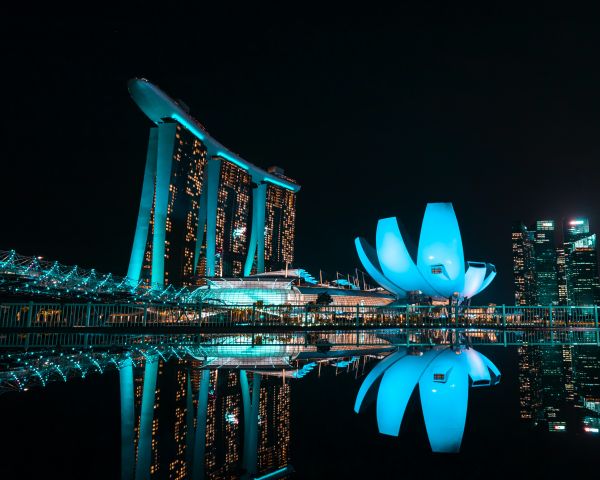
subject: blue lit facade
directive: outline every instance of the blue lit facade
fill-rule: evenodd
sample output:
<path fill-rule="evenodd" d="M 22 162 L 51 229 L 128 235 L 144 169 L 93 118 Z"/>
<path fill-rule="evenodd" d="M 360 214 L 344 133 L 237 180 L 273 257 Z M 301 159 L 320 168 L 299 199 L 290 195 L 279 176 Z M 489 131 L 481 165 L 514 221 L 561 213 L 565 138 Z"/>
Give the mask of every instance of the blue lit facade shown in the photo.
<path fill-rule="evenodd" d="M 419 392 L 427 433 L 431 447 L 434 452 L 456 453 L 460 450 L 466 420 L 469 387 L 480 387 L 496 385 L 500 380 L 501 374 L 494 364 L 482 354 L 468 347 L 435 347 L 424 352 L 410 353 L 404 349 L 391 354 L 374 367 L 364 381 L 357 396 L 354 409 L 356 413 L 362 412 L 370 402 L 376 399 L 377 422 L 380 433 L 392 436 L 398 436 L 406 407 L 415 387 L 419 385 Z"/>
<path fill-rule="evenodd" d="M 300 187 L 276 168 L 265 171 L 248 162 L 219 143 L 179 104 L 145 79 L 134 79 L 129 82 L 130 94 L 139 107 L 157 126 L 151 129 L 139 213 L 127 277 L 133 285 L 142 280 L 156 288 L 169 284 L 190 286 L 196 276 L 248 275 L 253 273 L 279 269 L 292 263 L 295 232 L 295 196 Z"/>
<path fill-rule="evenodd" d="M 416 258 L 408 249 L 395 217 L 387 218 L 379 220 L 376 233 L 376 248 L 371 247 L 363 238 L 355 238 L 355 244 L 359 258 L 364 267 L 371 277 L 384 288 L 399 297 L 406 297 L 409 292 L 419 292 L 424 295 L 443 299 L 457 294 L 462 298 L 471 298 L 489 285 L 496 275 L 496 268 L 490 263 L 465 261 L 459 226 L 451 203 L 431 203 L 427 205 L 423 220 Z"/>

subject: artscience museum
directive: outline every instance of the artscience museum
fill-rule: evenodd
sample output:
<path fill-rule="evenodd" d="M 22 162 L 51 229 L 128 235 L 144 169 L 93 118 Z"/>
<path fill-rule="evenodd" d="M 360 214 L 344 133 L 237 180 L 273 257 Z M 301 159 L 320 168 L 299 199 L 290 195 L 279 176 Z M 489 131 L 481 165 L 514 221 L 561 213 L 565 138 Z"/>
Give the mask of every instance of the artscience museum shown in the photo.
<path fill-rule="evenodd" d="M 469 299 L 483 290 L 490 284 L 496 275 L 495 266 L 485 262 L 465 261 L 461 235 L 457 219 L 451 203 L 429 203 L 426 208 L 421 228 L 417 252 L 411 252 L 407 246 L 406 235 L 402 235 L 397 219 L 393 217 L 380 219 L 377 226 L 375 249 L 362 237 L 355 238 L 355 244 L 359 258 L 365 269 L 374 280 L 382 287 L 400 298 L 405 298 L 414 293 L 435 298 L 447 299 L 453 296 L 462 299 Z"/>

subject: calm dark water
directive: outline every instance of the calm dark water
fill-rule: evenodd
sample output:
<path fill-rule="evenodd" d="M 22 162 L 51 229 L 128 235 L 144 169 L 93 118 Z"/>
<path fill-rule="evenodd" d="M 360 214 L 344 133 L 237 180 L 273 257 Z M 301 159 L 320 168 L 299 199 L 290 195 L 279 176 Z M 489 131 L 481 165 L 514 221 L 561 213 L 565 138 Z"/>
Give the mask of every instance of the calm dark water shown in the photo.
<path fill-rule="evenodd" d="M 359 370 L 323 366 L 319 377 L 317 368 L 301 379 L 283 381 L 278 377 L 262 376 L 260 422 L 258 465 L 265 473 L 282 464 L 292 465 L 296 472 L 289 478 L 392 478 L 443 475 L 450 478 L 555 477 L 560 475 L 597 477 L 600 434 L 593 431 L 600 426 L 600 350 L 595 347 L 532 347 L 525 349 L 490 347 L 478 349 L 490 358 L 502 372 L 502 381 L 495 387 L 470 389 L 468 414 L 461 450 L 458 454 L 431 453 L 417 392 L 413 395 L 406 411 L 399 438 L 385 436 L 378 433 L 374 405 L 358 416 L 353 410 L 356 394 L 364 378 L 362 364 Z M 114 370 L 65 383 L 58 382 L 22 393 L 6 393 L 0 397 L 0 424 L 2 428 L 0 478 L 120 478 L 120 415 L 119 374 Z M 223 369 L 211 375 L 207 437 L 207 478 L 235 478 L 241 475 L 240 467 L 243 437 L 243 417 L 238 371 Z M 193 370 L 193 365 L 177 361 L 159 366 L 156 417 L 159 422 L 153 464 L 156 468 L 152 478 L 186 478 L 185 464 L 176 460 L 185 457 L 182 424 L 185 401 L 181 372 Z M 366 365 L 365 373 L 377 363 L 371 362 Z M 138 368 L 136 386 L 143 372 Z"/>

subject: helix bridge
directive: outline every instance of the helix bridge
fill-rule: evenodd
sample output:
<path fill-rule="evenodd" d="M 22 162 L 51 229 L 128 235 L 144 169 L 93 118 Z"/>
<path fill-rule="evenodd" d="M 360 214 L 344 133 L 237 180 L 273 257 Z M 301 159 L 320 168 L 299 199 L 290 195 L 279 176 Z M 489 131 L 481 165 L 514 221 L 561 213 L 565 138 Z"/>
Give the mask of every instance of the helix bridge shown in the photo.
<path fill-rule="evenodd" d="M 150 285 L 142 280 L 136 281 L 108 273 L 100 273 L 95 270 L 61 264 L 57 261 L 49 261 L 37 256 L 23 256 L 13 250 L 7 251 L 0 250 L 0 293 L 5 295 L 45 297 L 61 299 L 100 301 L 139 302 L 180 303 L 201 301 L 202 290 L 198 288 Z"/>

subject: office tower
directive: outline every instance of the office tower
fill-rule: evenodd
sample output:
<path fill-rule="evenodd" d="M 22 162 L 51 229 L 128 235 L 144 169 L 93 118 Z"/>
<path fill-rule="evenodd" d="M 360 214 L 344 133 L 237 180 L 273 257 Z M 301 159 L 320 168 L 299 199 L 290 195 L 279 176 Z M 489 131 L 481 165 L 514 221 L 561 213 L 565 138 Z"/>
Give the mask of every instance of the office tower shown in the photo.
<path fill-rule="evenodd" d="M 598 303 L 599 284 L 598 275 L 596 240 L 596 235 L 589 232 L 589 222 L 587 218 L 578 218 L 564 222 L 564 242 L 566 273 L 566 281 L 568 301 L 569 305 L 593 305 Z"/>
<path fill-rule="evenodd" d="M 167 285 L 192 285 L 200 277 L 249 275 L 249 273 L 282 268 L 293 261 L 295 226 L 295 196 L 300 187 L 276 167 L 266 171 L 250 163 L 215 140 L 197 120 L 190 116 L 187 107 L 169 97 L 156 86 L 144 79 L 134 79 L 129 82 L 130 94 L 139 107 L 156 125 L 150 133 L 139 213 L 127 277 L 132 284 L 143 282 L 160 289 Z"/>
<path fill-rule="evenodd" d="M 513 226 L 512 235 L 513 269 L 515 289 L 515 305 L 535 305 L 537 301 L 536 281 L 535 272 L 534 239 L 534 232 L 530 232 L 521 221 Z"/>
<path fill-rule="evenodd" d="M 536 347 L 524 346 L 518 347 L 518 365 L 520 412 L 520 418 L 532 420 L 536 425 L 540 418 L 540 413 L 542 409 L 541 382 L 540 370 L 541 366 L 540 357 L 540 349 Z"/>
<path fill-rule="evenodd" d="M 537 303 L 544 305 L 558 304 L 558 279 L 557 274 L 556 233 L 554 220 L 538 220 L 536 224 L 534 239 L 535 268 L 536 276 Z"/>
<path fill-rule="evenodd" d="M 558 301 L 559 305 L 568 305 L 567 273 L 566 260 L 566 255 L 564 247 L 559 247 L 556 249 L 557 267 L 557 275 L 558 297 Z"/>

